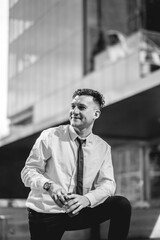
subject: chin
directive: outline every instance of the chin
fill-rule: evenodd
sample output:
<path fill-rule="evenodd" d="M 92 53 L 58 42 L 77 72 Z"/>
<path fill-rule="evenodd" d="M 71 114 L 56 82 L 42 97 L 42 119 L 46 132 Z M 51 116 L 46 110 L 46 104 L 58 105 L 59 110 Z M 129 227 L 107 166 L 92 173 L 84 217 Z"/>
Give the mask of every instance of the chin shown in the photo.
<path fill-rule="evenodd" d="M 78 127 L 78 124 L 74 122 L 71 121 L 70 124 L 74 127 Z"/>
<path fill-rule="evenodd" d="M 71 121 L 70 123 L 73 128 L 75 128 L 79 129 L 80 127 L 80 125 L 76 123 Z"/>

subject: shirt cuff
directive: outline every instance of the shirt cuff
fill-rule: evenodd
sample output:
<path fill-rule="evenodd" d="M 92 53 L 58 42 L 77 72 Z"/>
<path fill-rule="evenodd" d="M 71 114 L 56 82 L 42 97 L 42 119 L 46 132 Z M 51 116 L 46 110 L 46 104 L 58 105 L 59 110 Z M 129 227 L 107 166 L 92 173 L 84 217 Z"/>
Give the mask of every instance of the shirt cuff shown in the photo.
<path fill-rule="evenodd" d="M 92 193 L 88 193 L 84 195 L 84 196 L 88 198 L 90 202 L 90 205 L 87 207 L 93 207 L 95 205 L 96 201 L 96 200 Z"/>

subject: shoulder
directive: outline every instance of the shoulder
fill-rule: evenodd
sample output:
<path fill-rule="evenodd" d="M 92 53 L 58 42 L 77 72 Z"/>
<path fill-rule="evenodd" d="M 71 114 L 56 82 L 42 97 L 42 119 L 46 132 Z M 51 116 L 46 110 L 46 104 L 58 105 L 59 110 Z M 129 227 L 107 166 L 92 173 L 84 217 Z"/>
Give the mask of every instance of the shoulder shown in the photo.
<path fill-rule="evenodd" d="M 53 138 L 64 136 L 65 134 L 68 130 L 68 125 L 59 125 L 59 126 L 46 129 L 42 131 L 40 137 L 43 139 Z"/>
<path fill-rule="evenodd" d="M 99 136 L 94 134 L 93 133 L 93 137 L 95 144 L 96 142 L 96 146 L 97 144 L 101 145 L 101 147 L 107 150 L 110 150 L 111 148 L 111 146 L 106 142 L 108 141 L 106 141 Z"/>

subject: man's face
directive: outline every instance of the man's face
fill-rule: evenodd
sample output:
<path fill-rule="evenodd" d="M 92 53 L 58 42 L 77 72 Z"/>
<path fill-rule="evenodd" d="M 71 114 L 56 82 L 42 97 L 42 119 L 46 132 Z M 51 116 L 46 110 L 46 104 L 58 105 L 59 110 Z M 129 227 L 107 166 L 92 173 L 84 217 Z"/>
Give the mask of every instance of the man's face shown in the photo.
<path fill-rule="evenodd" d="M 79 129 L 80 130 L 91 128 L 96 118 L 97 119 L 99 117 L 100 113 L 100 111 L 97 104 L 94 101 L 92 96 L 88 96 L 84 95 L 80 96 L 77 95 L 72 101 L 70 111 L 70 122 L 72 126 Z"/>

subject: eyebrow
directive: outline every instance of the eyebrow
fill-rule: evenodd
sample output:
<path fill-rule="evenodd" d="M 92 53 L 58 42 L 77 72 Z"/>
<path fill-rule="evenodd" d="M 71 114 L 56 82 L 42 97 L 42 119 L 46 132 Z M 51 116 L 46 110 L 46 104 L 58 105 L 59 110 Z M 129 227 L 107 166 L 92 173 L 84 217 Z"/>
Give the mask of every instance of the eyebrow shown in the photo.
<path fill-rule="evenodd" d="M 87 105 L 82 103 L 76 103 L 78 104 L 74 103 L 71 103 L 71 106 L 76 105 L 80 106 L 84 106 L 87 107 Z"/>

